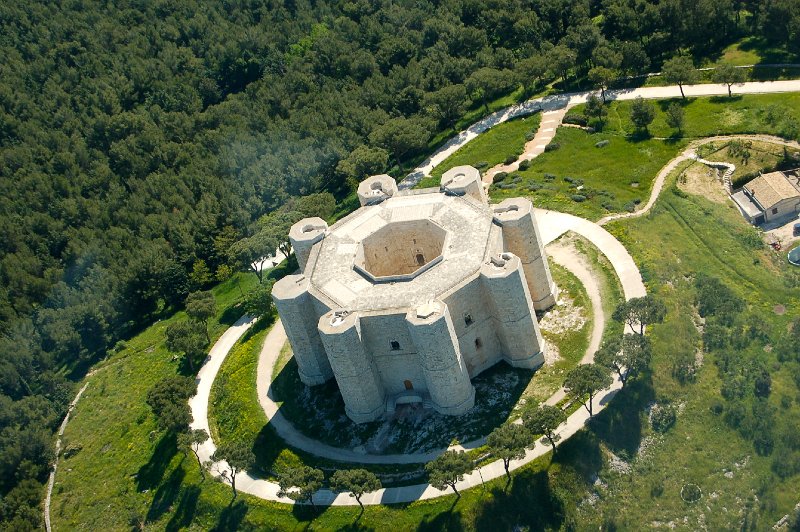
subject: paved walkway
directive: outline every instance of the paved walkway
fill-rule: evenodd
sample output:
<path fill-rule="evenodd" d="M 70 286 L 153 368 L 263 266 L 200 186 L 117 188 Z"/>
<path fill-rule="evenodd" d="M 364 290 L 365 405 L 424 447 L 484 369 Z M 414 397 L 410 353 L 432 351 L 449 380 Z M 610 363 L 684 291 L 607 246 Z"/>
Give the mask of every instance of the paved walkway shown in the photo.
<path fill-rule="evenodd" d="M 500 164 L 488 170 L 483 176 L 483 181 L 486 186 L 491 185 L 494 177 L 497 173 L 502 172 L 508 173 L 518 170 L 521 162 L 524 160 L 531 160 L 544 152 L 546 147 L 552 140 L 567 111 L 567 107 L 551 111 L 546 111 L 542 113 L 541 122 L 533 139 L 525 144 L 523 152 L 516 161 L 510 164 Z"/>
<path fill-rule="evenodd" d="M 596 94 L 596 90 L 560 94 L 532 99 L 493 113 L 472 125 L 452 138 L 403 179 L 399 188 L 412 188 L 450 155 L 488 129 L 510 119 L 540 111 L 548 112 L 561 110 L 565 111 L 574 106 L 585 102 L 590 94 Z M 647 99 L 659 99 L 680 97 L 680 90 L 677 86 L 606 90 L 606 100 L 630 100 L 640 97 Z M 733 86 L 734 94 L 746 94 L 800 92 L 800 80 L 785 80 L 781 81 L 749 82 Z M 687 97 L 708 96 L 728 96 L 727 85 L 715 84 L 684 85 L 684 91 Z M 546 128 L 541 124 L 540 129 Z"/>
<path fill-rule="evenodd" d="M 611 262 L 620 280 L 626 299 L 645 295 L 645 288 L 634 262 L 621 243 L 601 227 L 589 221 L 567 214 L 537 209 L 536 213 L 544 243 L 549 243 L 568 231 L 574 231 L 591 241 Z M 202 428 L 210 432 L 207 415 L 211 386 L 228 352 L 249 327 L 253 324 L 252 318 L 245 316 L 227 331 L 212 348 L 208 358 L 198 374 L 198 393 L 189 402 L 193 417 L 192 428 Z M 259 362 L 257 382 L 259 400 L 266 411 L 271 411 L 273 421 L 280 418 L 277 405 L 269 397 L 267 373 L 271 376 L 272 368 L 285 341 L 285 332 L 278 321 L 266 338 Z M 427 484 L 387 488 L 363 496 L 363 504 L 380 504 L 406 502 L 448 495 L 449 491 L 440 491 Z M 290 499 L 277 496 L 278 484 L 241 472 L 237 477 L 237 489 L 268 500 L 293 503 Z M 483 466 L 457 484 L 458 489 L 466 489 L 482 482 L 500 477 L 505 473 L 502 461 L 498 460 Z M 588 411 L 579 408 L 558 430 L 563 441 L 582 428 L 588 420 Z M 346 494 L 337 494 L 322 489 L 314 497 L 316 504 L 333 505 L 355 505 L 358 501 Z M 334 450 L 343 457 L 353 451 L 331 447 L 301 436 L 306 440 L 287 441 L 291 444 L 311 445 L 312 452 L 319 455 L 321 450 Z M 593 406 L 596 412 L 601 411 L 622 385 L 616 378 L 611 387 L 596 397 Z M 551 449 L 539 442 L 522 460 L 512 462 L 511 469 L 516 469 L 547 453 Z M 216 447 L 211 438 L 200 447 L 198 453 L 202 462 L 209 461 Z M 385 463 L 386 456 L 358 455 L 358 462 Z M 211 474 L 218 477 L 227 469 L 227 464 L 221 462 L 210 466 Z M 419 457 L 409 461 L 410 455 L 394 455 L 398 460 L 391 463 L 417 462 Z"/>

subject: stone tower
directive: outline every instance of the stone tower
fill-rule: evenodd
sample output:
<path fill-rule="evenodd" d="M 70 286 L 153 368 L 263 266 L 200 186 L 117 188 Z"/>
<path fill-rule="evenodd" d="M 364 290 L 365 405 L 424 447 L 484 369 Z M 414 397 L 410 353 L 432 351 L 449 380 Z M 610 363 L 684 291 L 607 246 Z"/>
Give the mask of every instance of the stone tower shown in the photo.
<path fill-rule="evenodd" d="M 490 207 L 477 170 L 464 165 L 444 173 L 439 188 L 398 191 L 393 179 L 386 175 L 374 176 L 361 183 L 357 192 L 362 207 L 330 227 L 320 218 L 302 220 L 291 228 L 290 237 L 302 272 L 281 279 L 273 288 L 273 297 L 295 355 L 302 381 L 310 387 L 335 377 L 345 403 L 347 415 L 356 422 L 367 422 L 394 410 L 397 404 L 419 402 L 444 414 L 462 415 L 474 406 L 475 391 L 470 379 L 502 359 L 514 367 L 534 369 L 543 364 L 545 345 L 534 312 L 554 304 L 556 293 L 530 201 L 515 198 Z"/>

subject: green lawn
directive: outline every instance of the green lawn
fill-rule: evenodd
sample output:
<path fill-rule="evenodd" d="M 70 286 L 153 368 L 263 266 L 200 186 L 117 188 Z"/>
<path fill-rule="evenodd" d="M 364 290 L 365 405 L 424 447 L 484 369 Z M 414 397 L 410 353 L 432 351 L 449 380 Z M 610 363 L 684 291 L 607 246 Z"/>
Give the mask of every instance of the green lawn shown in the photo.
<path fill-rule="evenodd" d="M 598 219 L 611 212 L 621 212 L 633 209 L 636 203 L 645 203 L 650 195 L 653 180 L 661 168 L 684 149 L 690 139 L 719 135 L 755 133 L 762 132 L 793 138 L 800 137 L 800 94 L 752 95 L 730 98 L 699 98 L 663 100 L 655 101 L 656 115 L 647 135 L 638 134 L 629 117 L 631 102 L 610 102 L 603 130 L 591 134 L 581 129 L 560 127 L 553 141 L 560 148 L 545 153 L 534 159 L 527 170 L 514 173 L 492 187 L 490 193 L 492 201 L 497 202 L 505 198 L 523 195 L 529 196 L 536 206 L 567 212 L 591 219 Z M 682 138 L 666 124 L 665 109 L 672 103 L 683 105 L 685 112 L 685 125 Z M 583 105 L 571 109 L 570 114 L 582 114 Z M 609 141 L 604 147 L 596 147 L 600 141 Z"/>
<path fill-rule="evenodd" d="M 60 462 L 53 496 L 52 515 L 55 529 L 126 530 L 144 525 L 149 529 L 228 530 L 238 528 L 282 530 L 374 530 L 388 525 L 397 530 L 506 530 L 522 524 L 530 529 L 642 529 L 671 523 L 682 529 L 737 529 L 744 523 L 753 529 L 767 529 L 797 503 L 800 475 L 779 478 L 772 469 L 781 456 L 757 454 L 752 443 L 711 410 L 719 402 L 726 413 L 730 405 L 721 398 L 717 353 L 706 353 L 693 381 L 682 383 L 672 375 L 675 360 L 698 356 L 702 336 L 695 318 L 693 275 L 708 272 L 748 301 L 745 314 L 765 321 L 770 337 L 737 353 L 765 361 L 773 382 L 766 403 L 773 413 L 776 433 L 795 434 L 800 421 L 797 363 L 779 362 L 770 348 L 798 313 L 800 274 L 786 265 L 785 257 L 753 242 L 752 231 L 730 205 L 719 205 L 674 189 L 674 174 L 653 211 L 641 218 L 616 222 L 608 228 L 627 246 L 641 270 L 648 289 L 666 302 L 669 311 L 665 323 L 649 328 L 654 348 L 653 371 L 628 385 L 589 426 L 560 447 L 552 463 L 549 455 L 519 470 L 508 487 L 502 478 L 466 492 L 458 501 L 453 496 L 407 505 L 368 507 L 361 517 L 357 508 L 292 508 L 243 496 L 230 505 L 230 488 L 211 480 L 201 483 L 196 462 L 176 451 L 175 442 L 160 436 L 144 399 L 154 382 L 179 370 L 163 346 L 163 331 L 170 322 L 185 318 L 181 313 L 150 326 L 97 369 L 67 428 L 64 444 L 80 450 Z M 724 99 L 693 99 L 686 102 L 687 135 L 752 132 L 777 132 L 800 107 L 800 95 L 771 95 Z M 626 103 L 614 104 L 606 131 L 592 136 L 580 131 L 573 142 L 601 153 L 620 143 L 617 165 L 629 173 L 606 179 L 593 173 L 565 143 L 546 157 L 567 176 L 582 178 L 592 188 L 629 186 L 632 173 L 659 151 L 641 153 L 638 149 L 654 139 L 634 143 L 622 135 L 628 129 Z M 223 372 L 229 385 L 246 398 L 253 390 L 236 385 L 253 377 L 253 362 L 262 330 L 237 346 Z M 233 280 L 215 289 L 221 314 L 211 328 L 216 336 L 239 315 L 234 306 L 241 295 Z M 645 408 L 655 401 L 678 405 L 677 424 L 662 436 L 650 429 Z M 220 426 L 242 435 L 259 430 L 258 411 L 252 408 L 239 417 L 228 411 L 219 420 Z M 683 503 L 679 492 L 687 482 L 699 485 L 704 496 L 697 504 Z M 258 432 L 261 445 L 279 456 L 285 451 L 269 429 Z M 655 136 L 669 136 L 659 101 L 659 114 L 651 129 Z M 616 134 L 607 148 L 595 148 L 591 139 Z M 250 273 L 240 279 L 243 291 L 256 280 Z M 776 304 L 786 305 L 785 316 L 772 312 Z M 596 164 L 612 164 L 601 156 L 592 153 Z M 639 194 L 650 186 L 640 180 Z M 303 457 L 286 454 L 287 461 Z M 564 207 L 583 207 L 589 201 Z M 622 461 L 610 461 L 612 452 Z"/>
<path fill-rule="evenodd" d="M 633 207 L 632 202 L 647 202 L 655 175 L 664 165 L 685 147 L 686 141 L 668 141 L 652 139 L 633 141 L 613 131 L 591 134 L 579 129 L 561 127 L 552 141 L 560 146 L 558 150 L 547 152 L 534 159 L 528 169 L 511 175 L 503 182 L 492 187 L 490 193 L 493 202 L 498 202 L 505 198 L 523 195 L 529 196 L 536 206 L 571 213 L 590 219 L 597 219 L 610 212 L 622 212 L 626 206 Z M 596 147 L 597 142 L 608 140 L 609 144 L 601 148 Z M 515 174 L 519 176 L 519 181 L 514 184 Z"/>
<path fill-rule="evenodd" d="M 535 134 L 540 122 L 540 113 L 508 121 L 496 126 L 469 142 L 446 159 L 432 171 L 431 176 L 424 179 L 418 184 L 417 188 L 438 186 L 442 174 L 451 168 L 461 165 L 472 165 L 483 171 L 505 161 L 507 157 L 521 154 L 527 141 L 525 137 L 528 133 Z"/>
<path fill-rule="evenodd" d="M 720 382 L 714 356 L 707 353 L 694 382 L 682 384 L 671 375 L 674 361 L 682 352 L 694 357 L 701 337 L 692 319 L 694 295 L 692 278 L 698 271 L 719 277 L 723 282 L 749 301 L 749 311 L 767 321 L 775 341 L 791 317 L 775 315 L 773 305 L 799 301 L 798 274 L 790 269 L 783 258 L 762 245 L 755 249 L 745 236 L 749 228 L 731 206 L 713 204 L 700 197 L 675 192 L 670 183 L 653 212 L 642 219 L 614 223 L 610 228 L 626 245 L 641 266 L 648 288 L 666 301 L 670 312 L 664 324 L 651 328 L 655 356 L 652 377 L 623 392 L 599 418 L 595 430 L 607 448 L 631 462 L 629 474 L 606 465 L 599 476 L 604 483 L 595 489 L 599 498 L 596 506 L 583 508 L 578 515 L 587 527 L 612 524 L 624 530 L 672 522 L 688 529 L 707 528 L 713 530 L 738 528 L 747 511 L 755 529 L 767 529 L 797 503 L 800 475 L 783 481 L 770 471 L 774 456 L 761 456 L 753 450 L 753 444 L 723 422 L 723 416 L 711 413 L 711 405 L 720 400 Z M 781 397 L 799 395 L 788 364 L 780 364 L 766 350 L 756 349 L 756 355 L 767 358 L 774 388 L 768 402 L 777 412 L 776 431 L 784 430 L 798 419 L 800 405 Z M 677 425 L 662 437 L 648 428 L 644 408 L 653 400 L 668 401 L 680 406 Z M 698 505 L 683 503 L 679 491 L 687 482 L 700 485 L 704 497 Z M 637 454 L 643 440 L 648 451 Z"/>

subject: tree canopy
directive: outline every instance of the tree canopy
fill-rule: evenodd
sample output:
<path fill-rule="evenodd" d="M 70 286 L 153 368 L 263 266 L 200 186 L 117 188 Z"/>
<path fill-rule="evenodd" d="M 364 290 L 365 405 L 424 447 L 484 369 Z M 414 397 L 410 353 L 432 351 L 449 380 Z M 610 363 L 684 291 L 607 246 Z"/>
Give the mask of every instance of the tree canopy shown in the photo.
<path fill-rule="evenodd" d="M 644 330 L 647 325 L 660 323 L 664 320 L 667 311 L 666 307 L 662 301 L 650 295 L 647 295 L 642 297 L 632 298 L 618 305 L 612 314 L 612 320 L 625 324 L 640 335 L 644 335 Z"/>
<path fill-rule="evenodd" d="M 617 373 L 623 386 L 627 383 L 628 379 L 634 378 L 644 371 L 649 367 L 652 354 L 650 341 L 647 337 L 636 334 L 626 334 L 619 338 L 614 338 L 605 342 L 595 355 L 595 363 L 612 370 Z"/>
<path fill-rule="evenodd" d="M 360 498 L 365 494 L 376 491 L 382 488 L 382 484 L 375 474 L 364 469 L 345 469 L 335 471 L 331 479 L 331 487 L 334 491 L 341 492 L 347 492 L 356 499 L 362 509 L 364 508 Z"/>
<path fill-rule="evenodd" d="M 314 505 L 313 497 L 314 493 L 320 489 L 324 478 L 324 474 L 321 470 L 308 466 L 303 465 L 295 468 L 290 468 L 278 475 L 279 490 L 277 495 L 286 497 L 298 501 L 307 501 Z"/>
<path fill-rule="evenodd" d="M 445 490 L 450 486 L 459 498 L 461 496 L 456 487 L 457 482 L 461 481 L 465 475 L 471 472 L 474 468 L 472 460 L 462 451 L 447 450 L 432 461 L 425 464 L 425 469 L 429 476 L 429 481 L 432 486 L 440 490 Z"/>
<path fill-rule="evenodd" d="M 565 378 L 564 387 L 570 395 L 577 399 L 581 400 L 589 413 L 590 418 L 593 414 L 593 399 L 597 392 L 610 386 L 613 383 L 607 369 L 597 364 L 581 364 L 568 372 Z"/>
<path fill-rule="evenodd" d="M 566 421 L 567 417 L 563 410 L 555 406 L 544 404 L 540 405 L 532 403 L 525 408 L 522 418 L 524 424 L 532 434 L 540 434 L 544 436 L 552 447 L 555 454 L 556 448 L 556 443 L 560 440 L 560 436 L 554 432 L 562 422 Z"/>
<path fill-rule="evenodd" d="M 191 420 L 191 414 L 188 403 L 189 398 L 196 394 L 196 381 L 193 377 L 169 376 L 159 381 L 148 392 L 146 402 L 157 418 L 159 427 L 163 430 L 177 434 L 187 429 Z"/>
<path fill-rule="evenodd" d="M 227 473 L 233 490 L 233 498 L 235 499 L 237 495 L 236 484 L 236 478 L 237 474 L 251 468 L 255 463 L 255 457 L 250 444 L 240 440 L 224 442 L 218 447 L 212 456 L 212 461 L 224 461 L 228 464 L 228 469 Z"/>
<path fill-rule="evenodd" d="M 493 455 L 502 460 L 503 462 L 506 474 L 509 480 L 511 479 L 509 467 L 511 460 L 518 460 L 524 458 L 525 454 L 527 448 L 532 447 L 531 434 L 522 424 L 516 423 L 505 423 L 492 431 L 488 436 L 486 441 Z"/>

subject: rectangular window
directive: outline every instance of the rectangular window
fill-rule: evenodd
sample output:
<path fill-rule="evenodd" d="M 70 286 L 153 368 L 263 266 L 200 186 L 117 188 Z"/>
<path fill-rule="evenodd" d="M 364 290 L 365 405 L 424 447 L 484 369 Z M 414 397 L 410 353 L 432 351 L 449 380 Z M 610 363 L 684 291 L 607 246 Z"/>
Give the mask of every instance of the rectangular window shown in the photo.
<path fill-rule="evenodd" d="M 392 341 L 391 340 L 390 345 L 391 350 L 396 351 L 400 350 L 400 346 L 399 342 L 395 341 Z"/>
<path fill-rule="evenodd" d="M 465 314 L 464 316 L 465 326 L 470 326 L 473 322 L 473 320 L 470 314 Z"/>
<path fill-rule="evenodd" d="M 778 214 L 778 208 L 773 208 L 772 210 L 772 214 Z"/>

